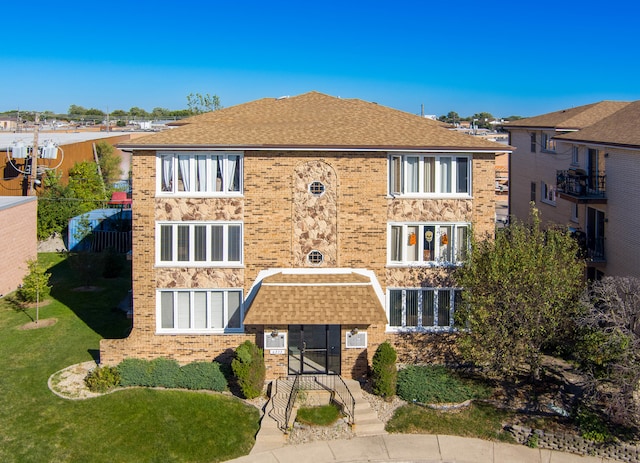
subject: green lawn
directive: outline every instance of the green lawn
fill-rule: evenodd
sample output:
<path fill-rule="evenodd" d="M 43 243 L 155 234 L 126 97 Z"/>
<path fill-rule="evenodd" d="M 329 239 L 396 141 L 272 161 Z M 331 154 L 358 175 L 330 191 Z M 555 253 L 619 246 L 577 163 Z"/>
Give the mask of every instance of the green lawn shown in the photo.
<path fill-rule="evenodd" d="M 72 401 L 59 398 L 48 390 L 47 380 L 51 374 L 70 365 L 90 360 L 98 354 L 99 339 L 125 337 L 130 327 L 130 322 L 123 313 L 113 308 L 126 296 L 131 280 L 127 277 L 98 280 L 95 284 L 101 291 L 77 291 L 78 281 L 64 259 L 56 254 L 41 254 L 40 258 L 51 265 L 53 290 L 50 304 L 41 306 L 40 319 L 55 318 L 59 321 L 53 326 L 32 330 L 17 329 L 35 317 L 35 309 L 20 313 L 4 300 L 0 300 L 0 418 L 0 462 L 209 462 L 222 461 L 247 454 L 253 445 L 258 428 L 259 415 L 257 410 L 232 397 L 194 392 L 131 389 L 88 400 Z"/>

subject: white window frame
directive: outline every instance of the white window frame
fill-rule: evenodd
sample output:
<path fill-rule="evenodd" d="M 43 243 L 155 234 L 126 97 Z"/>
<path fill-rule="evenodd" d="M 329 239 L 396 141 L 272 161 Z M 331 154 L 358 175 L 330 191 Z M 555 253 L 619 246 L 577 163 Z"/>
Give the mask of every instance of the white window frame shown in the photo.
<path fill-rule="evenodd" d="M 540 197 L 541 197 L 540 201 L 544 203 L 549 205 L 556 206 L 556 190 L 555 186 L 552 186 L 541 180 L 540 185 L 541 185 L 540 192 Z"/>
<path fill-rule="evenodd" d="M 159 334 L 185 334 L 240 333 L 244 331 L 243 321 L 244 317 L 244 301 L 242 289 L 236 288 L 214 289 L 199 288 L 187 289 L 167 289 L 163 288 L 156 290 L 156 332 Z M 207 326 L 203 328 L 196 328 L 192 326 L 188 328 L 180 328 L 176 327 L 179 317 L 178 294 L 189 294 L 189 304 L 190 324 L 192 325 L 196 319 L 194 302 L 196 293 L 206 293 L 206 312 Z M 174 328 L 163 327 L 162 312 L 162 293 L 168 293 L 172 295 Z M 212 294 L 222 294 L 223 309 L 222 315 L 225 327 L 211 327 L 212 321 Z M 239 293 L 239 305 L 238 309 L 239 323 L 239 327 L 228 327 L 229 317 L 229 295 L 232 293 Z"/>
<path fill-rule="evenodd" d="M 411 331 L 448 332 L 453 332 L 457 331 L 454 318 L 456 307 L 456 294 L 461 292 L 462 288 L 454 287 L 450 288 L 446 287 L 399 287 L 395 288 L 388 288 L 386 294 L 386 312 L 389 322 L 385 330 L 394 332 Z M 448 312 L 449 324 L 441 327 L 439 317 L 439 299 L 441 291 L 449 293 L 449 302 L 450 306 Z M 393 292 L 401 292 L 401 323 L 398 325 L 392 325 L 392 315 L 391 310 Z M 407 325 L 408 318 L 407 307 L 407 296 L 409 292 L 414 293 L 417 300 L 417 304 L 416 325 Z M 424 294 L 429 291 L 433 293 L 433 324 L 425 326 L 424 311 L 425 305 Z"/>
<path fill-rule="evenodd" d="M 156 267 L 243 267 L 244 230 L 242 222 L 232 221 L 156 221 Z M 187 227 L 189 234 L 189 256 L 187 260 L 178 260 L 179 256 L 178 231 L 179 227 Z M 195 237 L 195 228 L 201 226 L 205 227 L 206 256 L 204 260 L 196 260 Z M 221 260 L 213 260 L 212 236 L 214 227 L 222 227 L 223 256 Z M 239 241 L 238 246 L 239 260 L 229 260 L 230 248 L 229 231 L 230 227 L 239 227 Z M 162 236 L 163 228 L 168 226 L 172 228 L 171 260 L 162 260 L 162 247 L 163 243 Z"/>
<path fill-rule="evenodd" d="M 556 141 L 552 139 L 553 136 L 544 132 L 542 132 L 541 140 L 542 150 L 547 152 L 554 153 L 556 152 Z"/>
<path fill-rule="evenodd" d="M 387 266 L 424 266 L 429 267 L 456 266 L 463 265 L 464 259 L 458 255 L 461 251 L 468 255 L 470 248 L 470 236 L 471 224 L 466 222 L 388 222 L 387 227 Z M 461 249 L 456 241 L 460 232 L 464 227 L 467 244 Z M 432 232 L 431 242 L 433 247 L 428 249 L 429 242 L 426 237 L 427 230 Z M 450 252 L 453 260 L 447 260 L 441 257 L 444 252 Z M 394 240 L 398 233 L 393 229 L 400 230 L 401 236 L 397 237 L 400 247 L 394 250 L 398 242 Z M 400 254 L 400 259 L 393 259 L 398 250 Z M 410 235 L 416 233 L 414 245 Z M 410 259 L 409 254 L 417 255 L 417 259 Z M 447 236 L 446 243 L 443 237 L 445 233 Z M 449 250 L 445 250 L 444 246 L 450 246 Z M 449 228 L 451 233 L 446 233 Z"/>
<path fill-rule="evenodd" d="M 156 157 L 156 195 L 162 197 L 218 197 L 243 196 L 243 173 L 244 151 L 222 151 L 218 152 L 204 151 L 158 151 Z M 179 191 L 178 186 L 178 178 L 181 173 L 181 159 L 188 161 L 188 179 L 189 187 L 188 191 Z M 200 161 L 204 162 L 207 173 L 202 191 L 197 190 L 198 180 L 198 166 Z M 237 190 L 229 190 L 229 186 L 234 178 L 235 172 L 232 168 L 234 166 L 233 157 L 237 157 Z M 221 167 L 222 183 L 222 191 L 216 191 L 217 179 L 217 172 Z M 165 162 L 170 162 L 169 174 L 165 180 L 164 170 Z M 168 190 L 164 187 L 168 179 L 169 185 Z M 221 164 L 217 163 L 220 157 Z"/>
<path fill-rule="evenodd" d="M 473 156 L 468 153 L 398 153 L 389 155 L 388 162 L 388 191 L 391 196 L 412 197 L 427 197 L 432 198 L 437 197 L 470 198 L 472 194 L 472 176 Z M 466 178 L 466 183 L 461 183 L 458 174 L 458 163 L 463 158 L 467 167 Z M 426 182 L 425 175 L 425 167 L 427 163 L 433 163 L 433 178 L 431 182 Z M 417 177 L 410 174 L 412 170 L 413 165 L 417 170 Z M 426 191 L 425 183 L 431 184 L 430 191 Z M 444 174 L 447 167 L 449 171 L 446 179 Z M 461 188 L 467 191 L 457 192 Z"/>
<path fill-rule="evenodd" d="M 580 160 L 579 151 L 580 151 L 578 146 L 573 146 L 572 149 L 572 160 L 571 164 L 574 166 L 579 166 L 580 164 Z"/>

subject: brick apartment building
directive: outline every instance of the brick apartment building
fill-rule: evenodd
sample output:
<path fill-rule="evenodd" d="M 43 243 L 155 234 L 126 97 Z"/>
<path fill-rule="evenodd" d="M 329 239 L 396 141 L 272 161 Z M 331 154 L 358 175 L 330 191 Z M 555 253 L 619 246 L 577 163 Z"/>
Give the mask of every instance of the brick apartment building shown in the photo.
<path fill-rule="evenodd" d="M 515 121 L 503 127 L 510 132 L 510 145 L 517 148 L 511 156 L 510 170 L 510 214 L 521 220 L 527 220 L 531 201 L 535 202 L 544 221 L 549 224 L 559 224 L 572 230 L 582 246 L 587 263 L 587 278 L 596 279 L 604 275 L 640 277 L 640 232 L 640 217 L 637 213 L 640 207 L 640 130 L 637 123 L 640 118 L 640 102 L 603 101 Z"/>
<path fill-rule="evenodd" d="M 510 147 L 448 130 L 437 122 L 357 99 L 341 99 L 313 92 L 289 98 L 266 98 L 190 118 L 181 127 L 119 145 L 133 152 L 133 329 L 127 339 L 101 340 L 101 363 L 115 364 L 127 357 L 171 357 L 183 363 L 199 360 L 229 360 L 233 350 L 247 338 L 264 348 L 268 379 L 299 373 L 336 374 L 356 378 L 363 376 L 378 345 L 387 339 L 397 347 L 401 360 L 442 359 L 454 325 L 454 314 L 460 291 L 450 276 L 468 251 L 470 226 L 477 235 L 494 234 L 494 156 Z"/>
<path fill-rule="evenodd" d="M 0 235 L 3 243 L 2 262 L 0 266 L 0 297 L 16 290 L 28 273 L 28 261 L 37 259 L 37 200 L 36 196 L 22 197 L 0 196 Z"/>

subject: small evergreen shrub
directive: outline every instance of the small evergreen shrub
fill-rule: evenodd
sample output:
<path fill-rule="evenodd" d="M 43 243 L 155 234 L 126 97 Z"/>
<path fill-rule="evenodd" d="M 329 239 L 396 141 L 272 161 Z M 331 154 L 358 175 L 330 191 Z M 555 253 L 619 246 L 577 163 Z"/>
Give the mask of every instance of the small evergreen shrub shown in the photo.
<path fill-rule="evenodd" d="M 118 369 L 115 367 L 103 366 L 105 367 L 97 367 L 88 373 L 84 380 L 89 390 L 93 392 L 104 393 L 120 384 L 120 375 Z"/>
<path fill-rule="evenodd" d="M 372 360 L 372 389 L 375 394 L 380 396 L 389 398 L 395 395 L 397 382 L 397 369 L 396 365 L 397 355 L 395 350 L 389 342 L 387 341 L 379 345 Z"/>
<path fill-rule="evenodd" d="M 180 374 L 180 366 L 178 362 L 172 359 L 160 358 L 155 358 L 150 363 L 151 386 L 153 387 L 176 388 L 178 383 L 178 378 Z"/>
<path fill-rule="evenodd" d="M 194 362 L 181 367 L 177 387 L 195 390 L 206 389 L 221 392 L 227 388 L 227 381 L 220 369 L 220 365 L 216 362 Z"/>
<path fill-rule="evenodd" d="M 431 403 L 458 403 L 475 398 L 487 397 L 489 393 L 488 389 L 481 385 L 463 381 L 455 376 L 444 366 L 435 365 L 433 366 L 410 366 L 401 370 L 398 374 L 397 392 L 399 397 L 408 402 Z"/>
<path fill-rule="evenodd" d="M 263 350 L 257 347 L 257 345 L 248 340 L 236 348 L 235 357 L 232 361 L 232 369 L 242 393 L 248 400 L 259 396 L 262 392 L 265 380 L 266 372 L 263 354 Z"/>
<path fill-rule="evenodd" d="M 142 359 L 132 358 L 127 358 L 120 363 L 117 368 L 120 374 L 121 380 L 120 384 L 124 387 L 133 386 L 152 386 L 151 362 Z"/>

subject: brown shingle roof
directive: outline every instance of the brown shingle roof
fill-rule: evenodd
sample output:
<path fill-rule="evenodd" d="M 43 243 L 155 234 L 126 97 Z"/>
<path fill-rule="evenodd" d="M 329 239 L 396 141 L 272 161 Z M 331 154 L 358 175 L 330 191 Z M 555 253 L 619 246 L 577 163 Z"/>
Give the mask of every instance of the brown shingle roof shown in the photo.
<path fill-rule="evenodd" d="M 589 142 L 623 146 L 640 147 L 640 99 L 627 105 L 608 117 L 592 125 L 577 132 L 560 135 L 555 138 L 580 142 Z"/>
<path fill-rule="evenodd" d="M 600 102 L 549 113 L 529 118 L 518 120 L 502 126 L 508 130 L 510 128 L 553 128 L 563 130 L 578 130 L 589 126 L 609 116 L 629 104 L 628 102 L 612 101 L 602 101 Z"/>
<path fill-rule="evenodd" d="M 354 325 L 387 323 L 385 312 L 368 277 L 354 273 L 326 274 L 287 274 L 279 273 L 263 279 L 259 289 L 246 314 L 244 323 L 256 325 L 283 324 L 337 324 Z"/>
<path fill-rule="evenodd" d="M 237 148 L 247 149 L 256 148 L 412 149 L 457 149 L 479 151 L 510 151 L 511 147 L 445 129 L 438 122 L 377 104 L 355 99 L 342 99 L 315 92 L 310 92 L 297 96 L 283 99 L 265 98 L 193 117 L 182 121 L 186 125 L 142 138 L 120 146 L 126 148 L 140 149 L 200 147 Z"/>

